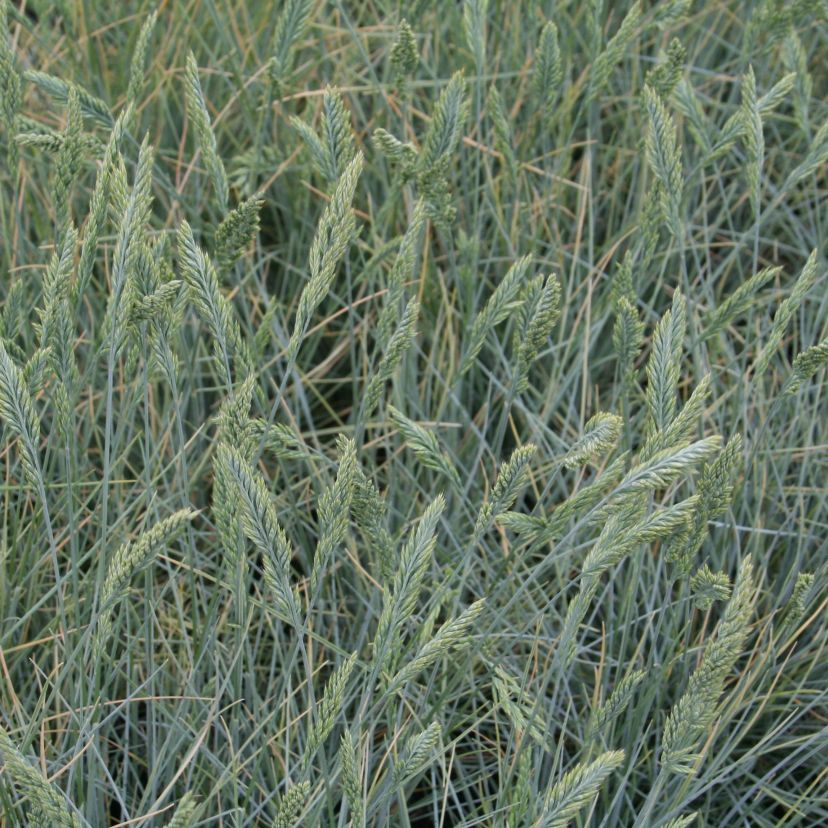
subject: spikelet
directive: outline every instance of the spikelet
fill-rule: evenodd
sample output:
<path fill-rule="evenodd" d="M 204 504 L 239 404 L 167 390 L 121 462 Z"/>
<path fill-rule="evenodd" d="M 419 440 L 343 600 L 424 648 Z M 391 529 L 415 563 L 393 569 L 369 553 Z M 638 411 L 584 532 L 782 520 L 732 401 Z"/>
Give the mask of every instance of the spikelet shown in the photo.
<path fill-rule="evenodd" d="M 494 147 L 503 157 L 510 175 L 513 179 L 517 175 L 518 167 L 517 159 L 513 148 L 515 143 L 508 117 L 500 94 L 494 84 L 489 89 L 486 105 L 486 110 L 492 123 L 494 135 Z"/>
<path fill-rule="evenodd" d="M 653 21 L 660 29 L 667 29 L 683 21 L 686 17 L 692 4 L 692 0 L 668 0 L 668 2 L 660 3 L 653 10 Z"/>
<path fill-rule="evenodd" d="M 22 146 L 31 146 L 51 154 L 57 154 L 64 139 L 64 131 L 55 129 L 20 112 L 17 116 L 17 126 L 19 131 L 15 137 L 16 142 Z M 105 145 L 97 135 L 86 133 L 80 133 L 80 143 L 83 153 L 99 157 L 103 152 Z"/>
<path fill-rule="evenodd" d="M 225 464 L 221 463 L 217 455 L 214 459 L 213 468 L 214 475 L 212 497 L 212 510 L 218 538 L 225 555 L 230 584 L 242 583 L 247 573 L 247 559 L 243 549 L 239 502 L 240 496 Z M 249 416 L 255 381 L 252 375 L 224 400 L 216 417 L 216 442 L 236 447 L 242 457 L 248 458 L 253 450 L 256 434 L 252 426 Z"/>
<path fill-rule="evenodd" d="M 144 295 L 137 300 L 131 309 L 131 325 L 150 321 L 169 311 L 179 295 L 183 282 L 175 279 L 160 285 L 153 291 Z"/>
<path fill-rule="evenodd" d="M 152 182 L 153 152 L 146 139 L 141 144 L 132 190 L 126 195 L 121 214 L 113 259 L 112 286 L 104 322 L 104 330 L 111 343 L 111 356 L 115 356 L 123 346 L 132 304 L 135 294 L 132 277 L 135 271 L 141 253 L 145 227 L 148 221 L 152 202 L 151 186 Z"/>
<path fill-rule="evenodd" d="M 752 560 L 748 556 L 741 563 L 732 596 L 714 635 L 706 644 L 701 662 L 690 678 L 687 689 L 672 709 L 665 726 L 662 742 L 661 763 L 668 771 L 691 775 L 699 757 L 694 751 L 701 738 L 714 721 L 725 681 L 740 655 L 747 635 L 755 594 Z"/>
<path fill-rule="evenodd" d="M 430 759 L 438 744 L 441 734 L 441 728 L 438 722 L 434 721 L 422 732 L 414 735 L 407 740 L 403 752 L 403 757 L 394 767 L 394 780 L 397 785 L 401 785 L 421 770 Z"/>
<path fill-rule="evenodd" d="M 356 233 L 356 221 L 351 206 L 363 163 L 362 153 L 357 153 L 339 180 L 330 203 L 325 208 L 312 243 L 309 259 L 310 278 L 300 296 L 293 332 L 288 348 L 288 359 L 295 359 L 305 332 L 313 313 L 329 292 L 339 263 L 344 257 Z"/>
<path fill-rule="evenodd" d="M 700 487 L 704 503 L 704 511 L 712 517 L 722 514 L 730 503 L 733 491 L 733 476 L 740 463 L 743 445 L 741 435 L 736 434 L 728 442 L 725 448 L 712 464 L 704 468 L 700 481 Z"/>
<path fill-rule="evenodd" d="M 595 481 L 581 488 L 557 507 L 549 519 L 523 515 L 513 512 L 508 512 L 500 519 L 501 523 L 517 532 L 529 543 L 547 543 L 557 539 L 569 523 L 576 516 L 580 517 L 585 515 L 604 499 L 608 490 L 617 485 L 623 476 L 629 455 L 623 452 L 604 471 Z"/>
<path fill-rule="evenodd" d="M 715 601 L 726 600 L 731 596 L 731 586 L 729 577 L 724 572 L 712 572 L 705 563 L 691 578 L 690 587 L 693 594 L 693 602 L 695 607 L 703 611 L 708 610 Z"/>
<path fill-rule="evenodd" d="M 779 306 L 774 317 L 770 334 L 766 343 L 755 362 L 755 373 L 758 377 L 767 370 L 773 355 L 781 344 L 787 328 L 794 314 L 815 282 L 817 274 L 817 251 L 815 248 L 809 256 L 801 272 L 790 293 Z"/>
<path fill-rule="evenodd" d="M 165 828 L 193 828 L 199 815 L 199 806 L 195 795 L 188 791 L 184 794 L 179 802 L 171 819 Z"/>
<path fill-rule="evenodd" d="M 420 163 L 423 170 L 428 171 L 434 168 L 443 160 L 451 156 L 455 151 L 459 142 L 466 110 L 465 99 L 465 81 L 461 72 L 457 72 L 452 77 L 440 96 L 434 110 L 431 122 L 425 137 L 420 155 Z"/>
<path fill-rule="evenodd" d="M 648 383 L 646 399 L 648 411 L 647 438 L 653 439 L 667 428 L 675 416 L 677 400 L 678 385 L 681 369 L 681 356 L 686 327 L 686 304 L 682 293 L 677 289 L 674 294 L 672 308 L 664 313 L 654 332 L 649 360 L 647 366 L 647 377 Z"/>
<path fill-rule="evenodd" d="M 259 321 L 259 326 L 254 335 L 252 348 L 254 356 L 258 359 L 262 358 L 269 342 L 272 337 L 273 322 L 277 315 L 282 309 L 281 304 L 275 297 L 271 296 L 269 300 L 269 305 Z"/>
<path fill-rule="evenodd" d="M 674 818 L 663 824 L 663 828 L 687 828 L 697 821 L 697 813 L 693 813 Z"/>
<path fill-rule="evenodd" d="M 626 391 L 631 387 L 635 379 L 635 364 L 643 346 L 645 326 L 633 304 L 626 298 L 622 296 L 617 301 L 615 305 L 615 320 L 613 330 L 613 344 L 618 363 L 622 388 Z"/>
<path fill-rule="evenodd" d="M 676 126 L 658 94 L 648 86 L 644 87 L 644 101 L 648 116 L 648 127 L 645 145 L 647 161 L 660 185 L 659 198 L 661 210 L 674 237 L 680 239 L 683 228 L 680 215 L 680 204 L 682 195 L 683 177 L 681 157 L 676 138 Z"/>
<path fill-rule="evenodd" d="M 706 374 L 697 385 L 686 403 L 662 432 L 652 434 L 639 454 L 639 461 L 643 461 L 665 446 L 676 445 L 681 443 L 690 438 L 699 425 L 709 394 L 711 382 L 711 374 Z"/>
<path fill-rule="evenodd" d="M 76 91 L 73 87 L 69 92 L 67 107 L 67 121 L 62 137 L 63 139 L 57 154 L 54 187 L 55 210 L 58 230 L 58 238 L 61 238 L 71 221 L 71 213 L 70 198 L 71 190 L 78 176 L 82 159 L 82 117 L 79 98 Z"/>
<path fill-rule="evenodd" d="M 146 76 L 145 71 L 146 56 L 152 34 L 157 21 L 157 10 L 153 10 L 148 16 L 139 33 L 131 61 L 126 100 L 128 106 L 136 107 L 143 90 Z"/>
<path fill-rule="evenodd" d="M 745 127 L 745 122 L 740 108 L 729 117 L 720 131 L 715 143 L 711 146 L 706 159 L 706 163 L 712 163 L 728 153 L 739 139 L 744 137 Z"/>
<path fill-rule="evenodd" d="M 379 571 L 383 583 L 390 581 L 394 570 L 395 558 L 393 542 L 386 525 L 387 515 L 387 506 L 385 500 L 378 492 L 373 482 L 372 483 L 359 468 L 351 506 L 354 519 L 360 531 L 367 541 L 379 564 Z"/>
<path fill-rule="evenodd" d="M 630 544 L 620 547 L 615 545 L 620 539 L 622 527 L 625 521 L 634 520 L 635 511 L 641 511 L 637 502 L 636 509 L 621 510 L 612 515 L 604 528 L 598 541 L 585 560 L 578 592 L 568 604 L 555 656 L 562 669 L 569 669 L 577 653 L 577 634 L 598 589 L 601 574 L 612 565 L 618 562 L 630 549 Z"/>
<path fill-rule="evenodd" d="M 178 355 L 174 353 L 170 344 L 177 332 L 181 329 L 183 321 L 183 309 L 179 293 L 175 300 L 170 306 L 161 309 L 148 320 L 148 334 L 153 368 L 157 368 L 162 374 L 167 384 L 172 388 L 176 388 L 179 384 L 180 362 Z M 170 280 L 171 284 L 176 280 Z"/>
<path fill-rule="evenodd" d="M 39 123 L 36 131 L 18 133 L 15 137 L 15 142 L 18 146 L 31 147 L 55 155 L 59 153 L 65 141 L 65 136 L 63 132 L 58 132 L 47 127 L 41 127 Z M 78 141 L 82 155 L 88 154 L 100 155 L 104 145 L 96 136 L 81 132 Z M 19 116 L 18 120 L 22 122 L 26 120 L 25 116 Z"/>
<path fill-rule="evenodd" d="M 188 116 L 192 121 L 196 139 L 213 186 L 222 212 L 227 210 L 229 195 L 229 189 L 224 165 L 218 153 L 216 139 L 198 75 L 198 67 L 193 52 L 188 52 L 185 79 L 185 91 Z"/>
<path fill-rule="evenodd" d="M 685 525 L 698 508 L 700 497 L 692 496 L 684 500 L 664 508 L 655 510 L 650 514 L 640 518 L 639 503 L 634 500 L 631 506 L 618 507 L 608 518 L 598 542 L 588 554 L 583 565 L 584 576 L 597 576 L 616 564 L 640 543 L 651 543 L 669 535 Z"/>
<path fill-rule="evenodd" d="M 397 36 L 391 51 L 390 59 L 394 75 L 394 82 L 398 89 L 404 90 L 406 81 L 409 76 L 413 75 L 419 63 L 419 55 L 415 35 L 406 19 L 402 19 L 397 30 Z"/>
<path fill-rule="evenodd" d="M 760 207 L 762 170 L 765 149 L 763 133 L 762 119 L 758 109 L 756 83 L 753 68 L 750 66 L 742 81 L 742 101 L 740 109 L 740 115 L 743 121 L 747 163 L 745 170 L 748 186 L 748 192 L 755 218 L 759 215 Z"/>
<path fill-rule="evenodd" d="M 793 92 L 793 103 L 797 124 L 807 132 L 809 103 L 813 94 L 813 79 L 808 70 L 808 58 L 802 43 L 796 32 L 792 30 L 786 38 L 782 54 L 784 63 L 789 73 L 783 80 L 791 79 L 787 89 L 781 96 L 783 100 L 787 98 L 790 91 Z"/>
<path fill-rule="evenodd" d="M 0 0 L 0 120 L 3 124 L 7 137 L 7 168 L 12 176 L 16 175 L 16 170 L 18 158 L 17 145 L 11 138 L 18 132 L 18 120 L 21 101 L 21 78 L 10 42 L 10 34 L 8 28 L 8 8 L 6 0 Z"/>
<path fill-rule="evenodd" d="M 461 598 L 461 591 L 456 588 L 446 588 L 440 590 L 434 597 L 427 615 L 421 620 L 414 640 L 416 644 L 417 653 L 431 641 L 438 619 L 454 604 Z"/>
<path fill-rule="evenodd" d="M 532 81 L 534 93 L 537 99 L 544 125 L 548 126 L 554 112 L 553 108 L 560 94 L 563 81 L 563 71 L 562 60 L 558 38 L 558 29 L 554 22 L 548 20 L 542 30 L 538 45 L 535 52 L 535 62 Z"/>
<path fill-rule="evenodd" d="M 634 670 L 619 681 L 608 698 L 598 707 L 594 710 L 589 722 L 588 729 L 591 739 L 600 734 L 605 735 L 608 728 L 618 717 L 622 715 L 630 703 L 637 688 L 648 674 L 646 670 Z"/>
<path fill-rule="evenodd" d="M 790 72 L 785 75 L 764 94 L 757 101 L 758 116 L 763 117 L 770 114 L 790 98 L 790 94 L 797 82 L 797 72 Z"/>
<path fill-rule="evenodd" d="M 688 131 L 696 144 L 700 148 L 702 156 L 706 161 L 710 160 L 713 149 L 711 139 L 714 129 L 706 115 L 704 110 L 694 89 L 686 79 L 680 79 L 673 92 L 671 100 L 683 117 Z"/>
<path fill-rule="evenodd" d="M 452 197 L 449 186 L 449 181 L 452 156 L 445 155 L 435 165 L 427 169 L 423 168 L 420 172 L 415 172 L 419 194 L 423 199 L 427 209 L 427 215 L 437 228 L 448 231 L 455 219 L 457 211 L 452 202 Z M 402 179 L 408 179 L 404 169 Z"/>
<path fill-rule="evenodd" d="M 384 350 L 380 361 L 372 374 L 364 395 L 363 417 L 369 417 L 378 404 L 386 383 L 391 379 L 405 354 L 409 350 L 416 335 L 416 326 L 419 316 L 420 305 L 415 298 L 411 298 L 408 303 L 401 317 L 398 328 L 394 331 Z"/>
<path fill-rule="evenodd" d="M 336 718 L 343 706 L 345 688 L 357 658 L 357 653 L 352 653 L 333 673 L 326 684 L 322 699 L 318 704 L 304 754 L 304 763 L 306 767 L 319 747 L 327 738 L 333 728 Z"/>
<path fill-rule="evenodd" d="M 793 394 L 797 392 L 803 383 L 807 381 L 823 367 L 828 365 L 828 337 L 818 344 L 808 348 L 796 356 L 793 363 L 791 375 L 786 383 L 784 391 L 785 394 Z"/>
<path fill-rule="evenodd" d="M 216 258 L 222 270 L 226 271 L 235 263 L 258 233 L 259 229 L 259 214 L 265 201 L 261 194 L 255 194 L 242 202 L 224 218 L 216 231 L 215 244 Z"/>
<path fill-rule="evenodd" d="M 623 57 L 636 35 L 642 15 L 641 1 L 637 0 L 630 9 L 614 35 L 608 42 L 605 48 L 596 58 L 591 68 L 588 88 L 586 98 L 587 103 L 595 101 L 608 82 L 613 69 Z"/>
<path fill-rule="evenodd" d="M 456 485 L 460 485 L 459 474 L 447 454 L 441 450 L 434 432 L 427 429 L 405 416 L 393 406 L 389 405 L 388 410 L 389 417 L 394 426 L 400 433 L 406 444 L 424 466 L 447 477 Z"/>
<path fill-rule="evenodd" d="M 536 448 L 532 443 L 516 449 L 508 460 L 500 469 L 489 499 L 482 506 L 477 517 L 473 533 L 474 541 L 477 542 L 500 516 L 512 507 L 525 480 L 528 465 L 536 452 Z"/>
<path fill-rule="evenodd" d="M 77 231 L 70 225 L 61 239 L 57 244 L 43 280 L 42 291 L 45 306 L 36 310 L 41 321 L 33 326 L 40 337 L 41 347 L 58 345 L 58 325 L 63 303 L 69 297 L 77 236 Z"/>
<path fill-rule="evenodd" d="M 475 363 L 477 357 L 482 349 L 487 337 L 497 324 L 505 320 L 518 305 L 518 296 L 523 286 L 525 277 L 532 259 L 527 255 L 516 261 L 510 268 L 472 324 L 459 369 L 460 376 L 467 373 Z"/>
<path fill-rule="evenodd" d="M 12 347 L 13 342 L 19 334 L 24 318 L 28 319 L 29 308 L 26 306 L 24 293 L 27 285 L 25 281 L 18 279 L 12 279 L 9 284 L 7 294 L 0 315 L 0 329 L 8 347 Z"/>
<path fill-rule="evenodd" d="M 283 795 L 279 798 L 273 828 L 296 828 L 297 822 L 310 792 L 310 782 L 305 781 L 289 786 Z"/>
<path fill-rule="evenodd" d="M 375 130 L 372 136 L 373 143 L 383 156 L 394 162 L 402 165 L 403 177 L 406 180 L 414 175 L 414 170 L 418 157 L 417 149 L 409 142 L 402 142 L 386 130 L 380 127 Z"/>
<path fill-rule="evenodd" d="M 40 434 L 40 425 L 33 402 L 20 370 L 10 357 L 2 340 L 0 340 L 0 418 L 18 438 L 20 456 L 24 474 L 30 486 L 36 491 L 40 491 L 43 484 L 39 457 L 37 448 Z"/>
<path fill-rule="evenodd" d="M 355 828 L 362 828 L 365 817 L 365 800 L 363 793 L 362 773 L 359 765 L 353 740 L 349 731 L 344 731 L 341 737 L 339 755 L 343 790 L 350 810 L 351 824 Z"/>
<path fill-rule="evenodd" d="M 767 0 L 758 7 L 758 12 L 751 20 L 751 27 L 749 31 L 754 38 L 761 34 L 773 45 L 786 36 L 791 30 L 795 30 L 805 25 L 809 16 L 815 14 L 824 19 L 828 11 L 820 0 L 795 0 L 795 2 L 785 2 L 785 0 Z"/>
<path fill-rule="evenodd" d="M 119 144 L 124 132 L 125 125 L 130 117 L 131 107 L 127 107 L 120 115 L 112 128 L 104 153 L 91 198 L 88 218 L 84 232 L 74 299 L 76 303 L 84 294 L 90 280 L 97 250 L 97 245 L 105 223 L 111 196 L 110 187 L 115 168 Z"/>
<path fill-rule="evenodd" d="M 783 625 L 785 630 L 790 633 L 797 628 L 804 616 L 815 593 L 815 577 L 813 573 L 801 572 L 797 574 L 793 590 L 784 616 Z"/>
<path fill-rule="evenodd" d="M 465 93 L 465 81 L 461 73 L 457 72 L 452 77 L 438 99 L 414 169 L 408 171 L 403 169 L 404 177 L 412 176 L 416 178 L 418 190 L 428 209 L 429 216 L 437 226 L 447 228 L 453 221 L 457 211 L 452 205 L 447 182 L 450 164 L 459 144 L 468 109 Z"/>
<path fill-rule="evenodd" d="M 638 227 L 638 231 L 643 249 L 640 270 L 646 273 L 650 269 L 660 238 L 660 229 L 664 221 L 665 212 L 662 188 L 661 184 L 656 180 L 642 208 Z"/>
<path fill-rule="evenodd" d="M 132 275 L 128 283 L 128 314 L 124 322 L 131 345 L 127 360 L 127 374 L 133 373 L 129 366 L 134 364 L 144 344 L 144 322 L 167 310 L 175 298 L 177 291 L 172 291 L 168 298 L 168 302 L 164 302 L 165 290 L 161 290 L 160 265 L 156 257 L 163 255 L 158 245 L 151 245 L 146 233 L 141 240 Z"/>
<path fill-rule="evenodd" d="M 681 75 L 686 59 L 686 50 L 678 38 L 673 38 L 667 48 L 666 59 L 647 72 L 645 83 L 649 86 L 664 100 L 669 99 L 681 80 Z"/>
<path fill-rule="evenodd" d="M 303 35 L 307 27 L 313 4 L 313 0 L 285 0 L 275 26 L 271 47 L 272 56 L 268 68 L 270 80 L 278 92 L 293 67 L 296 44 Z"/>
<path fill-rule="evenodd" d="M 172 514 L 141 534 L 136 541 L 126 542 L 117 549 L 109 562 L 101 591 L 99 604 L 100 612 L 95 630 L 94 649 L 99 656 L 108 644 L 112 633 L 112 616 L 115 605 L 126 596 L 130 581 L 139 570 L 153 561 L 164 547 L 170 544 L 199 513 L 187 507 Z"/>
<path fill-rule="evenodd" d="M 631 468 L 619 484 L 618 491 L 628 493 L 638 493 L 666 488 L 697 465 L 711 457 L 721 447 L 721 437 L 711 436 L 688 444 L 670 447 L 656 453 L 645 461 Z"/>
<path fill-rule="evenodd" d="M 533 768 L 531 751 L 527 749 L 522 749 L 519 754 L 517 760 L 517 775 L 515 781 L 506 793 L 508 808 L 506 828 L 521 828 L 532 823 L 531 815 L 535 812 L 535 805 L 533 793 L 532 778 Z"/>
<path fill-rule="evenodd" d="M 742 452 L 742 438 L 737 434 L 728 441 L 724 449 L 713 462 L 704 465 L 698 484 L 699 505 L 686 532 L 677 534 L 667 545 L 666 556 L 667 560 L 679 563 L 681 568 L 688 571 L 692 560 L 700 548 L 708 531 L 708 522 L 722 514 L 730 504 L 733 491 L 733 478 L 739 465 Z"/>
<path fill-rule="evenodd" d="M 256 386 L 256 376 L 250 375 L 242 382 L 236 385 L 232 391 L 222 402 L 215 419 L 217 427 L 216 436 L 218 442 L 224 442 L 235 447 L 242 456 L 246 457 L 250 456 L 263 432 L 256 427 L 255 421 L 250 418 L 249 413 Z"/>
<path fill-rule="evenodd" d="M 706 320 L 703 335 L 706 339 L 711 338 L 723 330 L 735 319 L 747 312 L 755 302 L 757 293 L 766 285 L 777 277 L 781 271 L 781 267 L 769 267 L 759 271 L 737 287 L 735 291 L 718 304 Z"/>
<path fill-rule="evenodd" d="M 328 86 L 323 94 L 321 128 L 321 138 L 316 135 L 312 128 L 296 117 L 291 118 L 291 123 L 304 139 L 318 173 L 330 183 L 335 183 L 343 174 L 355 157 L 354 139 L 350 121 L 350 116 L 346 109 L 341 95 L 337 89 Z"/>
<path fill-rule="evenodd" d="M 29 801 L 32 825 L 50 826 L 50 828 L 81 828 L 82 824 L 79 817 L 62 792 L 45 778 L 42 773 L 27 760 L 12 741 L 5 729 L 0 724 L 0 758 L 2 758 L 5 773 Z"/>
<path fill-rule="evenodd" d="M 410 534 L 401 554 L 391 587 L 386 593 L 374 640 L 374 658 L 378 670 L 382 670 L 391 659 L 393 647 L 405 622 L 411 617 L 423 585 L 436 543 L 437 525 L 445 507 L 445 501 L 442 495 L 438 495 L 426 510 L 415 529 Z"/>
<path fill-rule="evenodd" d="M 264 580 L 276 603 L 276 609 L 297 627 L 301 628 L 299 608 L 290 584 L 290 565 L 292 550 L 283 529 L 279 524 L 271 497 L 260 474 L 233 448 L 220 444 L 217 449 L 217 462 L 221 464 L 227 477 L 238 493 L 241 522 L 245 534 L 254 544 L 263 557 Z"/>
<path fill-rule="evenodd" d="M 538 824 L 548 828 L 566 828 L 582 809 L 592 802 L 611 773 L 621 765 L 625 757 L 624 750 L 603 752 L 594 761 L 587 763 L 581 762 L 563 775 L 559 781 L 555 783 L 546 795 L 543 814 Z"/>
<path fill-rule="evenodd" d="M 465 83 L 462 72 L 455 72 L 438 99 L 419 154 L 415 151 L 411 162 L 412 154 L 401 141 L 393 145 L 385 140 L 389 150 L 400 156 L 403 162 L 402 177 L 404 181 L 415 179 L 419 195 L 425 203 L 429 217 L 438 227 L 448 228 L 454 220 L 456 211 L 452 204 L 448 180 L 450 164 L 459 144 L 468 111 L 468 103 L 465 92 Z"/>
<path fill-rule="evenodd" d="M 24 386 L 29 390 L 30 395 L 33 399 L 44 389 L 48 373 L 56 361 L 51 348 L 47 346 L 37 349 L 23 367 L 21 374 Z"/>
<path fill-rule="evenodd" d="M 486 22 L 488 7 L 488 0 L 463 0 L 463 27 L 467 46 L 474 57 L 474 61 L 477 72 L 481 72 L 484 65 L 485 56 Z"/>
<path fill-rule="evenodd" d="M 458 617 L 445 622 L 426 642 L 412 660 L 402 667 L 389 683 L 389 691 L 405 684 L 421 672 L 427 669 L 454 648 L 470 646 L 471 641 L 470 630 L 485 607 L 485 598 L 472 604 Z"/>
<path fill-rule="evenodd" d="M 254 418 L 249 421 L 249 427 L 257 442 L 263 441 L 263 446 L 281 459 L 306 460 L 312 458 L 312 453 L 299 435 L 295 434 L 290 426 L 283 424 L 276 424 L 270 425 L 260 418 Z"/>
<path fill-rule="evenodd" d="M 337 440 L 340 459 L 338 472 L 335 483 L 324 491 L 319 501 L 320 536 L 314 556 L 310 582 L 311 594 L 315 594 L 318 588 L 322 573 L 329 563 L 336 549 L 344 542 L 349 524 L 351 502 L 356 484 L 358 470 L 356 455 L 356 446 L 353 440 L 341 437 Z"/>
<path fill-rule="evenodd" d="M 515 678 L 501 666 L 496 666 L 494 672 L 492 683 L 495 699 L 507 715 L 515 728 L 522 733 L 528 734 L 539 746 L 546 750 L 552 750 L 548 735 L 550 731 L 539 710 L 537 700 Z"/>
<path fill-rule="evenodd" d="M 25 79 L 33 83 L 62 103 L 68 103 L 70 92 L 74 91 L 77 95 L 83 115 L 110 130 L 115 120 L 109 108 L 105 102 L 91 94 L 79 85 L 37 70 L 27 70 L 24 74 Z"/>
<path fill-rule="evenodd" d="M 823 169 L 828 161 L 828 120 L 826 120 L 817 131 L 809 145 L 808 151 L 803 161 L 792 170 L 784 184 L 782 190 L 787 192 L 803 180 L 810 177 L 818 171 Z"/>
<path fill-rule="evenodd" d="M 664 508 L 654 510 L 642 520 L 625 530 L 619 544 L 624 554 L 631 548 L 640 543 L 652 543 L 663 540 L 688 522 L 699 507 L 699 495 L 692 496 Z"/>
<path fill-rule="evenodd" d="M 24 379 L 34 395 L 38 393 L 33 382 L 45 380 L 45 370 L 49 368 L 57 379 L 53 393 L 56 428 L 66 441 L 73 439 L 71 409 L 79 376 L 73 345 L 75 337 L 73 315 L 70 309 L 71 279 L 77 236 L 76 230 L 70 225 L 64 235 L 61 251 L 54 255 L 46 276 L 43 287 L 45 307 L 41 313 L 41 345 L 24 368 Z M 39 357 L 43 365 L 38 366 Z"/>
<path fill-rule="evenodd" d="M 584 425 L 584 433 L 572 446 L 561 462 L 566 468 L 575 469 L 602 456 L 611 452 L 618 442 L 622 427 L 622 420 L 620 416 L 604 412 L 598 412 Z"/>
<path fill-rule="evenodd" d="M 318 173 L 329 180 L 336 180 L 327 156 L 326 149 L 321 140 L 312 127 L 296 116 L 290 116 L 290 123 L 302 139 L 310 155 L 313 165 Z"/>
<path fill-rule="evenodd" d="M 549 530 L 549 521 L 543 517 L 534 515 L 528 515 L 513 511 L 506 511 L 499 520 L 499 524 L 513 531 L 525 541 L 530 544 L 536 544 L 550 542 L 556 537 Z"/>
<path fill-rule="evenodd" d="M 629 303 L 634 304 L 637 298 L 633 282 L 633 275 L 634 257 L 632 252 L 627 250 L 620 264 L 616 268 L 613 275 L 610 287 L 610 299 L 615 307 L 621 299 L 626 299 Z"/>
<path fill-rule="evenodd" d="M 229 389 L 233 383 L 232 360 L 243 355 L 243 347 L 238 323 L 229 302 L 220 290 L 218 275 L 210 258 L 196 243 L 190 226 L 185 220 L 178 229 L 178 260 L 184 282 L 188 285 L 190 296 L 199 315 L 207 325 L 213 338 L 217 362 L 222 380 Z"/>
<path fill-rule="evenodd" d="M 388 276 L 387 288 L 388 294 L 377 323 L 377 336 L 380 347 L 384 349 L 388 346 L 392 335 L 403 327 L 401 323 L 404 315 L 403 304 L 406 281 L 413 277 L 416 264 L 417 251 L 426 217 L 426 209 L 422 200 L 418 200 L 414 208 L 411 220 L 402 239 L 397 255 Z"/>
<path fill-rule="evenodd" d="M 514 364 L 514 385 L 516 392 L 521 393 L 529 388 L 529 370 L 547 341 L 552 329 L 560 314 L 561 287 L 557 277 L 551 274 L 545 279 L 540 275 L 529 281 L 523 293 L 523 301 L 518 311 L 513 343 L 515 353 Z"/>

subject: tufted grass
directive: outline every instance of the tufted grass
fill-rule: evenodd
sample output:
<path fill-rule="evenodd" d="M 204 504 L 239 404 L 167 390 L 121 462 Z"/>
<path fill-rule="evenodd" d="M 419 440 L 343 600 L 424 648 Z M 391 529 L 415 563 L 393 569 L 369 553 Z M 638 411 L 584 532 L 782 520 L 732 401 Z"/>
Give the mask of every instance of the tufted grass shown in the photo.
<path fill-rule="evenodd" d="M 0 819 L 3 825 L 280 826 L 811 826 L 826 823 L 828 492 L 826 211 L 828 14 L 824 2 L 627 3 L 335 0 L 265 3 L 201 0 L 158 4 L 154 29 L 149 2 L 8 2 L 0 89 L 0 449 Z"/>

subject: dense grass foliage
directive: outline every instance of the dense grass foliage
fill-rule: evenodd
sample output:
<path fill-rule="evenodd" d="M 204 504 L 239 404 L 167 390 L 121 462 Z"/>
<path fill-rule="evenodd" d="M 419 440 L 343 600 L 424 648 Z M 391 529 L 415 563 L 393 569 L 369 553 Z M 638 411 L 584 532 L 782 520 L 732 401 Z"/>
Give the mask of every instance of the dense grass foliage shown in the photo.
<path fill-rule="evenodd" d="M 381 0 L 184 0 L 172 3 L 14 0 L 0 4 L 0 512 L 0 807 L 3 825 L 66 826 L 813 826 L 826 823 L 828 478 L 826 227 L 828 6 L 819 0 L 604 2 Z"/>

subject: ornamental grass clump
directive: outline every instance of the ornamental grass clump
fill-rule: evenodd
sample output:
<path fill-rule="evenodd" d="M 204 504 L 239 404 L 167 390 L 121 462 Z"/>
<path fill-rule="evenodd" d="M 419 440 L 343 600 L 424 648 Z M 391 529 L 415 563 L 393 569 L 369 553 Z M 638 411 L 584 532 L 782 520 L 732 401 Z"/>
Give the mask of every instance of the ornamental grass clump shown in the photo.
<path fill-rule="evenodd" d="M 134 4 L 121 16 L 104 3 L 0 3 L 0 823 L 12 826 L 281 826 L 447 826 L 688 828 L 705 825 L 826 825 L 823 758 L 827 753 L 825 445 L 828 121 L 824 3 L 759 0 L 748 10 L 728 0 L 568 4 L 331 2 Z"/>

